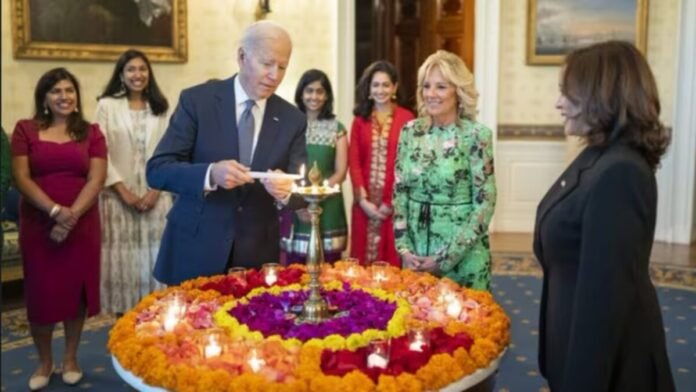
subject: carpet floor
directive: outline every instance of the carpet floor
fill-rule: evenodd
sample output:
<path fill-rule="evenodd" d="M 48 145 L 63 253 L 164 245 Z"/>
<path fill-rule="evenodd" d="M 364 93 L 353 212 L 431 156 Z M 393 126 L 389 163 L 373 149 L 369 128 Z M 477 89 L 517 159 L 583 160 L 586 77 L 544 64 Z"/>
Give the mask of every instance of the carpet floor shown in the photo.
<path fill-rule="evenodd" d="M 512 342 L 499 370 L 495 390 L 501 392 L 513 392 L 548 391 L 547 387 L 538 370 L 536 362 L 539 304 L 541 285 L 540 272 L 534 261 L 529 256 L 509 255 L 499 255 L 494 262 L 493 294 L 512 320 Z M 678 391 L 696 391 L 696 286 L 693 279 L 693 271 L 657 267 L 652 273 L 658 287 L 658 294 L 665 324 L 669 357 Z M 109 392 L 131 390 L 114 371 L 106 345 L 109 330 L 115 320 L 112 316 L 104 315 L 89 319 L 82 337 L 79 358 L 85 377 L 77 387 L 69 387 L 63 384 L 59 376 L 53 376 L 46 391 L 62 391 L 89 390 Z M 37 356 L 29 335 L 25 310 L 20 309 L 2 313 L 1 391 L 26 391 L 29 377 L 35 369 Z M 62 357 L 64 342 L 62 328 L 57 327 L 54 337 L 54 360 L 58 363 Z"/>

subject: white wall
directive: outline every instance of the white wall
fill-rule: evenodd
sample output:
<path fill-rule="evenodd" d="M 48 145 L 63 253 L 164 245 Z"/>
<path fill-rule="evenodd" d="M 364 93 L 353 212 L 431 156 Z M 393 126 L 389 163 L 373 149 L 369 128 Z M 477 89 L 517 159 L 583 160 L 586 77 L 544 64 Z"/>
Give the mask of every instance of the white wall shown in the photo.
<path fill-rule="evenodd" d="M 525 61 L 526 51 L 527 1 L 513 0 L 500 0 L 500 33 L 498 111 L 498 124 L 515 125 L 538 125 L 561 124 L 560 116 L 554 107 L 558 94 L 558 80 L 559 66 L 528 66 Z M 536 205 L 579 148 L 575 141 L 539 141 L 499 140 L 497 144 L 496 169 L 499 191 L 499 198 L 496 210 L 496 231 L 513 232 L 529 232 L 533 230 Z M 672 125 L 673 121 L 676 81 L 675 58 L 677 51 L 677 39 L 679 24 L 679 0 L 649 1 L 647 58 L 655 75 L 662 104 L 662 119 L 668 125 Z M 661 195 L 669 191 L 660 189 Z"/>
<path fill-rule="evenodd" d="M 496 232 L 533 232 L 537 205 L 552 183 L 559 177 L 566 165 L 565 160 L 565 141 L 525 141 L 506 140 L 498 142 L 496 169 L 498 196 L 496 208 Z"/>
<path fill-rule="evenodd" d="M 211 1 L 188 0 L 188 15 L 189 61 L 184 64 L 153 64 L 158 81 L 171 103 L 175 104 L 182 89 L 205 81 L 211 78 L 227 78 L 238 70 L 235 55 L 239 37 L 246 26 L 253 22 L 257 0 Z M 10 13 L 10 0 L 3 0 L 1 12 L 2 50 L 2 64 L 1 68 L 2 86 L 1 120 L 3 128 L 11 133 L 17 120 L 32 115 L 32 98 L 35 84 L 42 73 L 54 67 L 65 66 L 77 76 L 82 86 L 83 108 L 88 118 L 92 117 L 96 104 L 96 97 L 104 87 L 113 69 L 113 63 L 105 62 L 50 61 L 40 60 L 18 60 L 13 58 L 12 51 Z M 302 73 L 311 67 L 325 70 L 333 82 L 337 77 L 337 56 L 336 27 L 338 23 L 338 1 L 314 0 L 272 1 L 272 11 L 267 18 L 276 21 L 286 27 L 292 38 L 294 47 L 289 69 L 278 93 L 288 100 L 292 100 L 296 84 Z M 307 10 L 312 10 L 311 23 L 308 23 Z"/>

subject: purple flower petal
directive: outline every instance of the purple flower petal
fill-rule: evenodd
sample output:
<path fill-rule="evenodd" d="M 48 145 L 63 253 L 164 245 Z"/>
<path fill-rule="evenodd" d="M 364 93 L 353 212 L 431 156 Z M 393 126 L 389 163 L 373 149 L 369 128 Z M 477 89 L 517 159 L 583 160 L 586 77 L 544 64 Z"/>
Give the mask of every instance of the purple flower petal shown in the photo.
<path fill-rule="evenodd" d="M 284 339 L 295 338 L 305 341 L 315 338 L 324 338 L 329 335 L 336 334 L 347 336 L 353 333 L 360 333 L 368 329 L 384 330 L 393 316 L 396 307 L 395 303 L 382 300 L 375 297 L 364 291 L 351 289 L 349 285 L 344 285 L 343 291 L 333 291 L 323 292 L 323 296 L 331 306 L 336 308 L 336 312 L 345 314 L 318 324 L 296 324 L 294 318 L 287 316 L 287 311 L 295 306 L 304 304 L 308 296 L 308 291 L 286 291 L 277 296 L 269 293 L 265 293 L 251 298 L 247 304 L 239 304 L 228 312 L 241 323 L 247 325 L 250 330 L 261 332 L 264 336 L 279 335 Z"/>

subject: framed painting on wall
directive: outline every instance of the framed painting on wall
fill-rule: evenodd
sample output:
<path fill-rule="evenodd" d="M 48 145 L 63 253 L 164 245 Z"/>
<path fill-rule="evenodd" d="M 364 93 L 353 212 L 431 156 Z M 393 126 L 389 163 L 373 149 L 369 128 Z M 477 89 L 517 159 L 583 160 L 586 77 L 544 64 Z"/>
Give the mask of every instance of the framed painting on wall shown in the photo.
<path fill-rule="evenodd" d="M 130 48 L 142 49 L 153 62 L 187 62 L 187 23 L 186 0 L 10 0 L 12 29 L 13 54 L 16 59 L 55 59 L 97 61 L 113 61 L 124 51 Z"/>
<path fill-rule="evenodd" d="M 648 0 L 586 0 L 582 1 L 572 0 L 528 0 L 527 37 L 527 64 L 533 65 L 544 64 L 561 64 L 566 54 L 577 48 L 608 40 L 620 40 L 632 42 L 641 52 L 645 53 Z"/>

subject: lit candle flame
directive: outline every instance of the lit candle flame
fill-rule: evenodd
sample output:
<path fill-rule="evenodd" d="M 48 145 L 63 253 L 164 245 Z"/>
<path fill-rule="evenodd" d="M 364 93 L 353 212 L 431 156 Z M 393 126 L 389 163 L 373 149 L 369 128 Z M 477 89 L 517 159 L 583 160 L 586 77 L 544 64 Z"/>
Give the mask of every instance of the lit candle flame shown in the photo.
<path fill-rule="evenodd" d="M 446 304 L 451 302 L 455 300 L 456 298 L 455 294 L 448 289 L 447 288 L 443 288 L 438 296 L 438 301 Z"/>
<path fill-rule="evenodd" d="M 166 332 L 172 332 L 175 328 L 179 321 L 178 317 L 174 308 L 170 307 L 167 311 L 165 317 L 164 324 L 164 328 Z"/>
<path fill-rule="evenodd" d="M 305 187 L 306 184 L 305 179 L 305 164 L 301 164 L 299 173 L 300 179 L 300 185 L 301 187 Z"/>
<path fill-rule="evenodd" d="M 169 304 L 166 311 L 165 315 L 164 326 L 165 331 L 169 332 L 173 331 L 180 320 L 185 314 L 185 306 L 181 302 L 177 295 Z"/>
<path fill-rule="evenodd" d="M 210 335 L 209 338 L 208 344 L 206 345 L 204 350 L 204 354 L 206 358 L 211 358 L 216 357 L 220 355 L 222 351 L 222 349 L 218 343 L 217 344 L 217 340 L 214 335 Z"/>
<path fill-rule="evenodd" d="M 425 346 L 425 342 L 421 333 L 417 333 L 414 338 L 414 340 L 410 343 L 409 348 L 412 351 L 422 352 L 423 350 L 423 346 Z"/>
<path fill-rule="evenodd" d="M 458 319 L 462 311 L 462 306 L 460 302 L 460 301 L 455 298 L 452 299 L 452 300 L 448 302 L 446 309 L 447 314 L 451 317 L 457 319 Z"/>
<path fill-rule="evenodd" d="M 368 364 L 368 368 L 374 368 L 376 367 L 384 369 L 387 368 L 388 364 L 388 359 L 384 356 L 379 353 L 375 352 L 371 354 L 370 354 L 367 359 Z"/>
<path fill-rule="evenodd" d="M 264 359 L 258 357 L 257 352 L 255 349 L 251 351 L 250 356 L 248 363 L 254 373 L 257 373 L 265 364 L 266 363 Z"/>
<path fill-rule="evenodd" d="M 357 276 L 357 274 L 354 267 L 352 266 L 348 268 L 346 272 L 346 276 L 353 278 Z"/>
<path fill-rule="evenodd" d="M 388 280 L 388 278 L 385 272 L 381 271 L 379 271 L 375 273 L 374 278 L 376 281 L 380 282 Z"/>
<path fill-rule="evenodd" d="M 265 275 L 265 281 L 268 286 L 270 286 L 274 284 L 277 280 L 277 275 L 275 270 L 273 269 L 271 269 L 267 271 Z"/>

